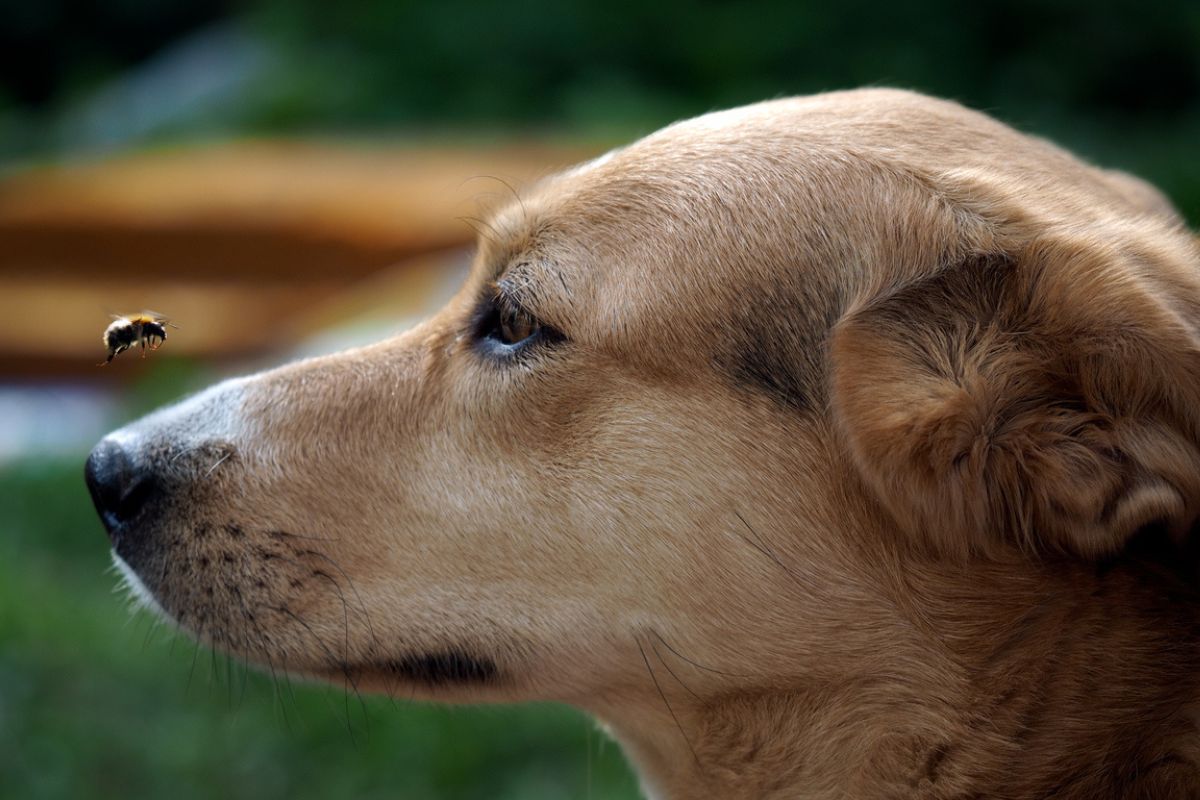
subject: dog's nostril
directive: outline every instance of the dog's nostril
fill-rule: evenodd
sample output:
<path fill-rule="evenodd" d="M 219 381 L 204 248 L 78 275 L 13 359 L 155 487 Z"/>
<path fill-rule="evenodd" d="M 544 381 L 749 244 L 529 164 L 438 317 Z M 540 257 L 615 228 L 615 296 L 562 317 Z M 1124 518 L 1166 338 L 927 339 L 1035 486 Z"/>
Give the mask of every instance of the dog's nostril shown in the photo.
<path fill-rule="evenodd" d="M 127 451 L 114 441 L 106 439 L 99 444 L 88 457 L 85 467 L 85 478 L 96 509 L 111 537 L 116 529 L 136 515 L 153 493 L 156 482 L 151 474 L 139 469 Z"/>
<path fill-rule="evenodd" d="M 135 516 L 149 498 L 154 491 L 156 483 L 152 475 L 140 474 L 134 478 L 132 483 L 127 487 L 120 499 L 116 511 L 117 517 L 121 520 L 127 520 Z"/>

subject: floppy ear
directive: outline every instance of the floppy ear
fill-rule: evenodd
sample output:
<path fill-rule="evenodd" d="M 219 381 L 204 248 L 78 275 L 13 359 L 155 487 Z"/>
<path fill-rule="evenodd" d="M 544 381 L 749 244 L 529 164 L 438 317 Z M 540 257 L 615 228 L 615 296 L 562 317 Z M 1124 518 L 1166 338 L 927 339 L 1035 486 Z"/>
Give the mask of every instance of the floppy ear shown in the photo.
<path fill-rule="evenodd" d="M 1200 348 L 1195 326 L 1200 323 L 1200 270 L 1186 265 L 1163 270 L 1096 242 L 1082 239 L 1039 242 L 1007 257 L 973 257 L 888 293 L 849 313 L 835 329 L 832 341 L 834 410 L 859 471 L 906 531 L 945 550 L 992 553 L 1011 545 L 1039 552 L 1054 550 L 1094 556 L 1115 552 L 1138 529 L 1160 523 L 1181 538 L 1200 513 Z"/>

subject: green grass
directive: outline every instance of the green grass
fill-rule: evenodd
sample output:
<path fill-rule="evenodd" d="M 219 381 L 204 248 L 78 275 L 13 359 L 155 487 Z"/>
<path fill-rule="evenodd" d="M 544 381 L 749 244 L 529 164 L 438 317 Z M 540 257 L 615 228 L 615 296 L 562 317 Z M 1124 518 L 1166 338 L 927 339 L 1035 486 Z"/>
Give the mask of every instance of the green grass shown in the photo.
<path fill-rule="evenodd" d="M 0 470 L 0 507 L 5 521 L 0 538 L 0 798 L 295 798 L 472 798 L 536 800 L 555 798 L 635 798 L 636 784 L 615 745 L 581 714 L 560 706 L 448 708 L 368 697 L 361 700 L 329 687 L 289 684 L 241 667 L 152 622 L 144 612 L 131 615 L 110 571 L 107 543 L 82 483 L 82 458 L 65 463 L 30 462 Z"/>

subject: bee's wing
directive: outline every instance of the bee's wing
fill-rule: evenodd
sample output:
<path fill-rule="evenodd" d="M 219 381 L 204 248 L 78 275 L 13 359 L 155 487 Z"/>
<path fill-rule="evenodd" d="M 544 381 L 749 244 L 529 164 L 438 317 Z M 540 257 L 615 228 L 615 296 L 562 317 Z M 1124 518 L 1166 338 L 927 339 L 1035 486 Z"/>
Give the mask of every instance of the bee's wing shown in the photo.
<path fill-rule="evenodd" d="M 152 318 L 157 322 L 166 325 L 179 330 L 179 326 L 171 322 L 170 318 L 159 312 L 147 309 L 146 309 L 139 313 L 140 315 Z"/>

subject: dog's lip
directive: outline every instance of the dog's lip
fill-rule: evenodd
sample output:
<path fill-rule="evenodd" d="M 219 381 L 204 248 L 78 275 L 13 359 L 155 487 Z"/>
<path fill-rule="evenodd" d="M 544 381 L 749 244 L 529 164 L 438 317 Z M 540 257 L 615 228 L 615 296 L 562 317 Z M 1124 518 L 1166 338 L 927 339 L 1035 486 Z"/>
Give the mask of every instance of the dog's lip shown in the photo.
<path fill-rule="evenodd" d="M 134 534 L 136 520 L 108 520 L 101 516 L 108 535 L 110 547 L 112 551 L 128 563 L 132 563 L 138 554 L 139 549 L 135 544 L 142 538 Z"/>
<path fill-rule="evenodd" d="M 115 547 L 119 538 L 125 527 L 125 523 L 121 521 L 115 512 L 108 510 L 102 510 L 99 514 L 101 520 L 107 532 L 114 547 Z"/>
<path fill-rule="evenodd" d="M 115 514 L 101 514 L 100 518 L 108 536 L 110 548 L 113 553 L 123 558 L 125 557 L 121 552 L 121 546 L 128 540 L 129 532 L 129 521 L 120 521 Z"/>
<path fill-rule="evenodd" d="M 120 574 L 125 586 L 140 605 L 149 609 L 160 618 L 177 624 L 174 616 L 169 613 L 161 603 L 155 592 L 148 587 L 137 570 L 126 561 L 117 550 L 115 542 L 111 551 L 114 566 Z"/>
<path fill-rule="evenodd" d="M 404 655 L 324 667 L 321 671 L 328 677 L 349 679 L 356 681 L 365 678 L 379 679 L 388 684 L 410 683 L 430 688 L 451 688 L 495 685 L 500 679 L 501 673 L 494 659 L 457 648 L 446 648 L 436 650 L 418 651 Z"/>

